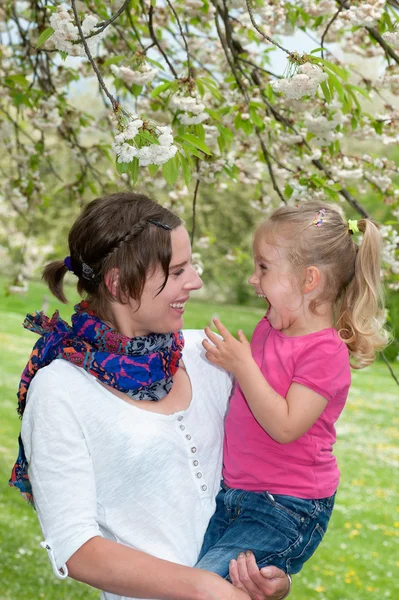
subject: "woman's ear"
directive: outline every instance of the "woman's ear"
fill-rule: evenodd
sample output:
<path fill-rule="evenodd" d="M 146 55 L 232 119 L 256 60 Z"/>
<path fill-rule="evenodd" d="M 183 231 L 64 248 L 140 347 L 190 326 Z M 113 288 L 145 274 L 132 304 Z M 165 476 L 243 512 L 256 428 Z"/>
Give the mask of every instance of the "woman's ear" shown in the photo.
<path fill-rule="evenodd" d="M 306 276 L 303 291 L 304 295 L 312 292 L 316 289 L 320 282 L 321 278 L 321 274 L 319 270 L 316 266 L 309 266 L 306 270 Z"/>
<path fill-rule="evenodd" d="M 104 279 L 106 287 L 112 296 L 116 297 L 118 294 L 119 286 L 120 272 L 118 268 L 113 268 L 107 272 Z"/>

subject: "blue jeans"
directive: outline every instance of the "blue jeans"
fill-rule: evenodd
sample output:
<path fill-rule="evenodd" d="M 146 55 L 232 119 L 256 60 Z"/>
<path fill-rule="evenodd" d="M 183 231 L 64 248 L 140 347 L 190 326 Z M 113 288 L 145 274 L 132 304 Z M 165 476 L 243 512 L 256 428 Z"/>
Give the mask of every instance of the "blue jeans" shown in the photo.
<path fill-rule="evenodd" d="M 216 510 L 208 526 L 196 567 L 214 572 L 225 578 L 228 576 L 230 560 L 237 558 L 238 553 L 252 550 L 259 568 L 269 565 L 277 566 L 287 573 L 293 574 L 299 572 L 306 560 L 310 558 L 321 541 L 327 528 L 334 504 L 335 494 L 331 497 L 315 500 L 307 500 L 284 495 L 271 494 L 267 492 L 252 492 L 229 488 L 222 483 L 222 488 L 216 497 Z"/>

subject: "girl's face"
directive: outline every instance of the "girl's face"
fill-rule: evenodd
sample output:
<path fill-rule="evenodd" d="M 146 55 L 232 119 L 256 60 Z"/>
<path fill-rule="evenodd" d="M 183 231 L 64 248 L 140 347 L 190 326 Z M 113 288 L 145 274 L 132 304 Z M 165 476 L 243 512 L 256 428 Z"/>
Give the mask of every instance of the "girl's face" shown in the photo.
<path fill-rule="evenodd" d="M 140 304 L 134 300 L 130 300 L 130 309 L 127 316 L 129 322 L 124 324 L 124 329 L 130 337 L 145 335 L 152 333 L 166 333 L 178 331 L 183 325 L 183 313 L 191 292 L 202 287 L 202 282 L 191 262 L 191 246 L 187 231 L 182 225 L 171 231 L 172 254 L 169 269 L 169 277 L 163 290 L 159 292 L 164 280 L 164 274 L 160 266 L 150 273 L 145 284 Z"/>
<path fill-rule="evenodd" d="M 269 305 L 267 317 L 271 325 L 274 329 L 289 333 L 302 322 L 304 314 L 304 298 L 298 283 L 295 279 L 289 262 L 285 255 L 284 249 L 260 239 L 254 244 L 254 254 L 255 270 L 249 279 L 249 283 L 254 287 L 257 294 L 265 299 Z"/>

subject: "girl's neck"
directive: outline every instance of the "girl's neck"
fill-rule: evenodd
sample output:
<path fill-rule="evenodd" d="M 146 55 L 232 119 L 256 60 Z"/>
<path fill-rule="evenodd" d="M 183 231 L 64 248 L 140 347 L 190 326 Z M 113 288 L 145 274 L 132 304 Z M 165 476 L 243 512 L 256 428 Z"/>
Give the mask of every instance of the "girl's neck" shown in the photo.
<path fill-rule="evenodd" d="M 315 314 L 308 309 L 287 328 L 282 330 L 283 333 L 288 336 L 299 336 L 317 332 L 334 326 L 333 313 L 332 305 L 329 303 L 318 306 Z"/>

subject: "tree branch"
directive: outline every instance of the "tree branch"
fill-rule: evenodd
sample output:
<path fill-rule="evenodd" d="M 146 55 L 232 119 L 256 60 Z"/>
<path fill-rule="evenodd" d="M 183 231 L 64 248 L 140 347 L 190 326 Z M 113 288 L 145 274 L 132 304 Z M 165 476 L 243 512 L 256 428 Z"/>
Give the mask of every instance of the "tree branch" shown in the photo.
<path fill-rule="evenodd" d="M 92 56 L 89 48 L 84 36 L 78 15 L 76 7 L 76 0 L 71 0 L 71 4 L 75 18 L 76 23 L 83 46 L 88 59 L 96 75 L 100 85 L 106 95 L 110 101 L 114 112 L 117 112 L 119 108 L 119 104 L 109 91 L 106 86 L 101 74 Z"/>
<path fill-rule="evenodd" d="M 167 3 L 172 12 L 175 17 L 181 36 L 183 40 L 186 52 L 187 58 L 188 77 L 190 80 L 193 76 L 192 69 L 190 61 L 190 55 L 188 46 L 186 38 L 182 28 L 180 20 L 177 13 L 170 0 L 166 0 Z"/>

